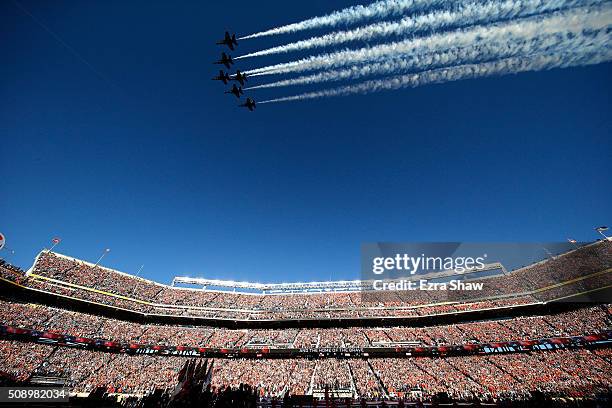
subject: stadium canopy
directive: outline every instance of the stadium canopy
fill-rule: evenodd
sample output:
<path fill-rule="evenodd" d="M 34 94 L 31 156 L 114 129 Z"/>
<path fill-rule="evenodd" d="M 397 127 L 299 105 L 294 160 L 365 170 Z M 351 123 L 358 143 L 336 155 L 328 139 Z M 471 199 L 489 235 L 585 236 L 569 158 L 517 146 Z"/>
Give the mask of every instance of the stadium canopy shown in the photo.
<path fill-rule="evenodd" d="M 343 292 L 358 291 L 367 288 L 372 288 L 372 280 L 349 280 L 327 281 L 300 282 L 278 283 L 264 283 L 241 281 L 225 280 L 201 278 L 195 278 L 183 276 L 176 276 L 172 282 L 172 286 L 180 285 L 190 285 L 199 286 L 203 289 L 214 288 L 227 288 L 235 290 L 239 289 L 247 291 L 254 291 L 264 293 L 285 293 L 308 292 Z M 504 274 L 506 273 L 505 267 L 500 263 L 485 264 L 482 269 L 460 272 L 453 270 L 449 270 L 419 275 L 414 275 L 404 279 L 411 280 L 425 279 L 434 280 L 443 279 L 455 276 L 464 276 L 474 274 L 480 274 L 484 272 L 499 271 Z"/>

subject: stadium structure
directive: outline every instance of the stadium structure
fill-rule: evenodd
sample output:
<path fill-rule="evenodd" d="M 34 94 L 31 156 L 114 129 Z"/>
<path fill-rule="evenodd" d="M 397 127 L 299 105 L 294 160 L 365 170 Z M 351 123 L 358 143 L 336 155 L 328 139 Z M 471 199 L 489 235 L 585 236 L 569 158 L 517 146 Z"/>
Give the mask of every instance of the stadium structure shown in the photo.
<path fill-rule="evenodd" d="M 328 406 L 400 406 L 461 403 L 468 405 L 574 402 L 607 402 L 612 388 L 612 306 L 606 300 L 612 285 L 612 241 L 598 241 L 509 272 L 499 264 L 487 265 L 488 269 L 502 271 L 491 276 L 461 275 L 464 281 L 485 283 L 477 297 L 458 294 L 451 296 L 434 291 L 368 293 L 362 280 L 265 284 L 176 277 L 169 286 L 47 250 L 40 252 L 27 272 L 4 262 L 0 267 L 0 377 L 5 384 L 49 384 L 67 386 L 76 397 L 96 394 L 140 398 L 155 394 L 175 394 L 185 387 L 187 377 L 198 378 L 212 392 L 248 384 L 260 406 L 316 406 L 319 398 Z M 455 277 L 454 270 L 440 276 Z"/>

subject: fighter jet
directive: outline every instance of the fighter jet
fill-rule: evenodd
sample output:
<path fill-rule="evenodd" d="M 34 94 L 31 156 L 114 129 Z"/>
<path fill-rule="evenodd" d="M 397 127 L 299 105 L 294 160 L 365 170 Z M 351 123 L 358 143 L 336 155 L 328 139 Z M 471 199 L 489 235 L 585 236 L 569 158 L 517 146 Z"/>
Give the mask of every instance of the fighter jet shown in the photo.
<path fill-rule="evenodd" d="M 232 87 L 232 89 L 228 91 L 225 91 L 225 94 L 231 94 L 235 95 L 238 99 L 240 99 L 240 95 L 244 94 L 243 93 L 242 87 L 238 87 L 234 84 Z"/>
<path fill-rule="evenodd" d="M 226 30 L 224 39 L 215 43 L 218 45 L 227 45 L 232 51 L 234 50 L 234 46 L 238 45 L 235 34 L 230 35 Z"/>
<path fill-rule="evenodd" d="M 223 82 L 224 84 L 228 84 L 228 82 L 230 79 L 229 75 L 228 73 L 224 73 L 223 70 L 219 70 L 219 75 L 211 79 L 215 80 L 219 80 Z"/>
<path fill-rule="evenodd" d="M 235 76 L 234 74 L 231 78 L 231 80 L 237 81 L 242 85 L 240 86 L 244 86 L 244 84 L 247 80 L 247 76 L 239 70 L 237 70 Z"/>
<path fill-rule="evenodd" d="M 232 56 L 228 56 L 224 51 L 221 55 L 221 59 L 213 63 L 216 64 L 220 64 L 225 65 L 225 67 L 229 70 L 232 64 L 234 64 L 234 62 L 231 57 Z"/>
<path fill-rule="evenodd" d="M 245 107 L 252 111 L 254 110 L 256 106 L 256 102 L 252 99 L 251 98 L 247 98 L 245 103 L 238 106 L 241 107 Z"/>

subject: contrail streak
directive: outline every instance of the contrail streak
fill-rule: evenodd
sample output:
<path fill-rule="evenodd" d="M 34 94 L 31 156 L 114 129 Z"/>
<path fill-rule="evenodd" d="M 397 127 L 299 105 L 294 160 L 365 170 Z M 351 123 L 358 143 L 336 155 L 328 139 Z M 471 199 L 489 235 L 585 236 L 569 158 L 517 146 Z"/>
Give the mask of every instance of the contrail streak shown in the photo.
<path fill-rule="evenodd" d="M 261 104 L 295 101 L 337 96 L 344 96 L 356 94 L 364 94 L 388 90 L 393 90 L 466 79 L 533 71 L 537 71 L 574 66 L 591 65 L 612 60 L 612 51 L 608 46 L 606 49 L 588 53 L 580 52 L 576 53 L 535 55 L 528 58 L 516 57 L 478 64 L 469 64 L 451 67 L 377 80 L 367 81 L 359 84 L 346 86 L 338 88 L 307 93 L 257 102 Z"/>
<path fill-rule="evenodd" d="M 298 22 L 274 28 L 242 37 L 238 39 L 247 39 L 280 34 L 291 33 L 306 30 L 352 24 L 367 20 L 397 16 L 412 11 L 417 11 L 429 9 L 447 3 L 447 0 L 381 0 L 368 5 L 357 5 L 333 12 L 327 15 L 315 17 Z"/>
<path fill-rule="evenodd" d="M 406 56 L 394 58 L 386 61 L 352 66 L 345 69 L 328 71 L 246 88 L 244 90 L 250 90 L 288 86 L 303 85 L 326 82 L 348 80 L 353 80 L 375 75 L 384 75 L 404 73 L 412 71 L 422 71 L 446 66 L 480 62 L 544 52 L 577 52 L 583 49 L 589 49 L 596 50 L 605 47 L 612 42 L 612 38 L 606 29 L 602 29 L 594 33 L 573 35 L 567 32 L 561 32 L 536 38 L 506 41 L 501 43 L 481 44 L 418 56 Z"/>
<path fill-rule="evenodd" d="M 606 0 L 506 0 L 502 1 L 496 0 L 481 1 L 469 0 L 453 4 L 456 8 L 452 10 L 434 10 L 428 13 L 414 16 L 407 16 L 398 21 L 377 23 L 347 31 L 340 31 L 263 50 L 236 57 L 237 59 L 269 55 L 349 43 L 353 41 L 367 41 L 382 37 L 411 35 L 419 32 L 464 27 L 476 24 L 486 24 L 501 20 L 520 18 L 581 6 L 588 6 L 602 3 Z"/>
<path fill-rule="evenodd" d="M 276 74 L 336 68 L 408 54 L 420 55 L 426 53 L 437 52 L 455 47 L 464 47 L 478 43 L 507 41 L 512 38 L 531 37 L 555 33 L 563 30 L 578 34 L 584 30 L 597 30 L 605 27 L 609 27 L 612 23 L 612 8 L 609 3 L 600 7 L 586 7 L 548 14 L 544 17 L 540 16 L 483 26 L 479 26 L 412 39 L 353 50 L 346 50 L 333 53 L 322 54 L 290 62 L 249 70 L 246 74 Z"/>

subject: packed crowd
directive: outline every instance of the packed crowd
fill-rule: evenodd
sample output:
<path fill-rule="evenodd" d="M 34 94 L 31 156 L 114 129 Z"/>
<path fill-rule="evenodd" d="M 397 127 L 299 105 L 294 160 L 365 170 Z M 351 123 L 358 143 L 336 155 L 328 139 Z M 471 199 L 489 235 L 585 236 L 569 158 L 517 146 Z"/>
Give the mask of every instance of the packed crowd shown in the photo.
<path fill-rule="evenodd" d="M 283 396 L 288 391 L 292 394 L 311 394 L 317 390 L 351 390 L 354 396 L 429 399 L 441 391 L 458 400 L 525 399 L 537 391 L 549 395 L 578 397 L 591 396 L 612 390 L 612 348 L 591 350 L 563 350 L 478 356 L 363 359 L 271 359 L 267 360 L 219 359 L 213 362 L 212 388 L 217 389 L 247 383 L 258 390 L 259 398 Z M 156 389 L 168 389 L 176 383 L 179 372 L 185 361 L 185 357 L 147 356 L 109 353 L 37 344 L 0 341 L 0 374 L 23 380 L 34 376 L 61 377 L 78 392 L 90 392 L 101 386 L 111 392 L 143 394 Z"/>
<path fill-rule="evenodd" d="M 0 259 L 0 278 L 6 279 L 12 281 L 18 282 L 22 282 L 24 279 L 25 272 L 20 268 L 7 262 L 4 259 Z"/>
<path fill-rule="evenodd" d="M 20 268 L 9 263 L 3 259 L 0 259 L 0 267 L 7 269 L 11 271 L 19 273 L 23 273 L 24 271 Z"/>
<path fill-rule="evenodd" d="M 357 306 L 353 308 L 293 309 L 284 309 L 280 305 L 268 310 L 224 309 L 217 307 L 226 302 L 230 303 L 226 293 L 200 291 L 177 288 L 167 289 L 176 294 L 186 291 L 185 299 L 197 292 L 212 297 L 219 297 L 219 301 L 212 306 L 189 306 L 153 303 L 108 292 L 103 292 L 99 289 L 53 280 L 46 280 L 32 276 L 26 277 L 22 274 L 9 273 L 8 269 L 5 274 L 8 279 L 25 285 L 29 288 L 61 295 L 81 301 L 88 301 L 121 309 L 143 313 L 220 319 L 267 320 L 373 317 L 400 317 L 423 316 L 465 311 L 533 304 L 538 302 L 533 296 L 525 295 L 508 298 L 467 303 L 420 305 L 397 307 L 387 307 L 384 301 L 378 298 L 375 306 Z M 315 294 L 295 294 L 288 297 L 291 303 L 298 302 L 303 298 L 309 299 L 304 303 L 310 305 L 318 298 L 325 298 L 328 303 L 333 301 L 335 295 L 340 295 L 359 299 L 362 295 L 355 293 L 346 293 L 322 296 Z M 270 302 L 276 300 L 285 301 L 278 295 L 232 295 L 246 299 L 251 303 L 256 300 Z M 386 294 L 386 300 L 391 296 Z"/>
<path fill-rule="evenodd" d="M 317 361 L 313 378 L 313 387 L 321 390 L 327 387 L 333 390 L 342 390 L 352 389 L 352 379 L 347 360 L 322 359 Z"/>
<path fill-rule="evenodd" d="M 369 360 L 361 359 L 352 359 L 348 361 L 351 374 L 354 381 L 354 387 L 357 395 L 371 399 L 376 399 L 388 396 L 388 394 L 382 384 L 379 376 L 374 371 Z"/>
<path fill-rule="evenodd" d="M 11 377 L 17 380 L 24 381 L 28 379 L 30 375 L 53 350 L 49 348 L 35 343 L 22 343 L 0 340 L 0 376 Z"/>
<path fill-rule="evenodd" d="M 390 394 L 402 396 L 408 393 L 430 395 L 440 392 L 445 392 L 455 399 L 505 399 L 518 400 L 526 398 L 535 391 L 547 394 L 579 397 L 609 390 L 612 385 L 612 380 L 609 374 L 612 368 L 609 361 L 611 349 L 593 351 L 583 350 L 577 351 L 561 350 L 547 353 L 525 354 L 508 354 L 438 358 L 394 359 L 371 359 L 372 366 Z"/>
<path fill-rule="evenodd" d="M 33 274 L 26 278 L 0 265 L 0 271 L 7 279 L 18 280 L 29 287 L 79 299 L 145 313 L 150 313 L 225 319 L 284 319 L 378 317 L 391 316 L 417 316 L 527 304 L 550 300 L 609 285 L 612 275 L 606 271 L 612 266 L 612 242 L 604 241 L 499 276 L 479 278 L 470 282 L 484 282 L 484 287 L 476 297 L 468 291 L 399 291 L 335 293 L 273 294 L 247 294 L 172 287 L 46 251 L 40 252 L 33 269 Z"/>
<path fill-rule="evenodd" d="M 248 383 L 259 388 L 261 397 L 282 395 L 288 391 L 295 395 L 304 395 L 309 392 L 310 381 L 317 362 L 301 359 L 291 359 L 289 360 L 217 360 L 214 366 L 212 384 L 217 388 L 230 386 L 234 387 L 242 383 Z"/>
<path fill-rule="evenodd" d="M 438 346 L 496 342 L 589 334 L 612 328 L 612 316 L 610 305 L 593 305 L 555 314 L 469 322 L 457 324 L 422 327 L 359 328 L 297 329 L 249 329 L 237 330 L 208 327 L 169 326 L 134 323 L 37 304 L 22 303 L 0 298 L 0 325 L 54 332 L 60 334 L 126 343 L 132 342 L 141 344 L 219 348 L 267 347 L 272 348 L 341 348 L 364 347 L 394 347 L 400 345 Z"/>

